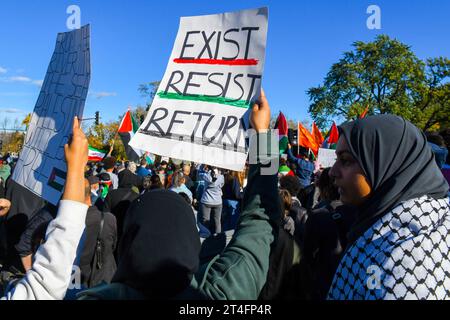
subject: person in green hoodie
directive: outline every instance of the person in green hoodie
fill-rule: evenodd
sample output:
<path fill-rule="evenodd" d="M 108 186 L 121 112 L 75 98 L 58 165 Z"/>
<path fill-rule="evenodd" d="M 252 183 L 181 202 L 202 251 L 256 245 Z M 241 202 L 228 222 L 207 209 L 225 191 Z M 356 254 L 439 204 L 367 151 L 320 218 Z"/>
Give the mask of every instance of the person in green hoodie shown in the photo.
<path fill-rule="evenodd" d="M 248 181 L 243 200 L 243 208 L 240 219 L 232 240 L 222 253 L 203 265 L 199 264 L 200 242 L 191 209 L 182 197 L 173 192 L 162 190 L 146 193 L 133 202 L 127 214 L 124 226 L 123 238 L 119 246 L 118 267 L 111 284 L 105 284 L 84 291 L 79 294 L 79 299 L 221 299 L 229 300 L 240 299 L 257 299 L 267 279 L 271 247 L 277 235 L 281 213 L 277 187 L 277 173 L 269 175 L 261 174 L 261 163 L 250 165 Z M 259 136 L 267 134 L 270 120 L 270 108 L 263 91 L 259 102 L 253 106 L 250 120 L 253 128 L 257 131 Z"/>

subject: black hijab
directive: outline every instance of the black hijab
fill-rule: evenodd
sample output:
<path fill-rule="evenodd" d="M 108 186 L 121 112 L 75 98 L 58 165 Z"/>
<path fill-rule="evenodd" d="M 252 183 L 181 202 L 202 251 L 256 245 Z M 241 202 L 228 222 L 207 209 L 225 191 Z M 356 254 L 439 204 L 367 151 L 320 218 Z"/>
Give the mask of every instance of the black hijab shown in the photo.
<path fill-rule="evenodd" d="M 154 190 L 146 193 L 132 203 L 126 215 L 123 231 L 123 235 L 118 247 L 118 269 L 112 281 L 123 283 L 139 291 L 149 298 L 164 299 L 173 297 L 188 287 L 193 276 L 199 266 L 200 240 L 196 226 L 195 218 L 192 209 L 183 198 L 174 192 L 165 190 Z"/>
<path fill-rule="evenodd" d="M 121 188 L 132 188 L 133 186 L 138 187 L 140 186 L 141 182 L 140 183 L 140 178 L 129 170 L 127 169 L 123 169 L 118 175 L 118 181 L 119 179 L 118 187 Z"/>
<path fill-rule="evenodd" d="M 352 242 L 360 236 L 377 220 L 401 202 L 422 196 L 427 195 L 437 199 L 446 197 L 449 187 L 434 159 L 434 155 L 426 141 L 425 135 L 411 123 L 398 116 L 390 115 L 378 115 L 356 120 L 339 126 L 339 134 L 345 138 L 349 147 L 350 151 L 361 167 L 371 186 L 372 191 L 368 198 L 360 207 L 357 219 L 349 234 L 349 240 Z"/>

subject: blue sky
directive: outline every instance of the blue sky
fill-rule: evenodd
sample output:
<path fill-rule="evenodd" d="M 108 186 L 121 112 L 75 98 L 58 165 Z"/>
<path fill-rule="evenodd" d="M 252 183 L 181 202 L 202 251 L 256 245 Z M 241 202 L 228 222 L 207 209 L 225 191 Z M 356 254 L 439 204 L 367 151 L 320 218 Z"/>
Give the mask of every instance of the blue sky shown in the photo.
<path fill-rule="evenodd" d="M 87 1 L 60 0 L 30 1 L 0 1 L 0 123 L 6 117 L 23 119 L 26 113 L 33 110 L 39 91 L 40 80 L 43 80 L 55 43 L 57 32 L 66 32 L 67 7 L 73 3 L 81 7 L 81 23 L 91 23 L 91 53 L 92 73 L 89 96 L 85 108 L 85 117 L 94 115 L 95 110 L 99 110 L 103 121 L 115 120 L 126 111 L 127 106 L 143 105 L 145 100 L 137 90 L 139 84 L 162 79 L 178 28 L 179 17 L 226 12 L 263 6 L 269 6 L 269 27 L 263 85 L 274 113 L 281 110 L 290 118 L 297 120 L 310 119 L 307 112 L 309 101 L 305 91 L 310 87 L 319 85 L 333 63 L 339 59 L 344 51 L 351 49 L 351 44 L 356 40 L 369 41 L 382 32 L 411 46 L 416 55 L 422 59 L 438 56 L 450 56 L 450 0 L 430 0 L 426 1 L 408 0 L 373 1 L 355 0 L 329 1 L 212 0 L 156 1 L 152 0 L 106 1 L 91 0 Z M 367 15 L 366 10 L 371 3 L 381 7 L 381 30 L 369 30 L 366 26 Z"/>

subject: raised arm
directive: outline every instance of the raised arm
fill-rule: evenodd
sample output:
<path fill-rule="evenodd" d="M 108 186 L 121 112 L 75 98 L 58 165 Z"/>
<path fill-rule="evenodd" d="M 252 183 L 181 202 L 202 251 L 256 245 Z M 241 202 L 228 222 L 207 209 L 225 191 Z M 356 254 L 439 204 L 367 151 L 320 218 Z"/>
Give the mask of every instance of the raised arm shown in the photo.
<path fill-rule="evenodd" d="M 48 225 L 45 243 L 40 246 L 36 254 L 32 267 L 25 276 L 3 299 L 20 300 L 63 299 L 69 284 L 77 248 L 85 226 L 85 219 L 88 207 L 84 202 L 84 170 L 87 160 L 88 142 L 78 123 L 79 119 L 75 118 L 73 124 L 73 135 L 70 145 L 65 144 L 65 154 L 67 165 L 67 176 L 63 196 L 59 206 L 57 217 Z"/>
<path fill-rule="evenodd" d="M 289 161 L 294 162 L 297 164 L 299 163 L 299 159 L 294 156 L 292 152 L 292 148 L 291 144 L 288 144 L 287 154 L 288 156 Z"/>
<path fill-rule="evenodd" d="M 277 222 L 280 218 L 280 209 L 277 188 L 277 174 L 267 175 L 261 175 L 261 164 L 252 164 L 249 171 L 248 182 L 243 201 L 243 211 L 233 238 L 222 254 L 211 261 L 206 268 L 200 280 L 199 287 L 202 293 L 211 299 L 257 299 L 262 288 L 265 283 L 269 266 L 269 257 L 271 244 L 278 229 Z M 267 134 L 270 120 L 270 108 L 263 92 L 259 103 L 253 106 L 251 118 L 252 127 L 258 132 L 259 137 Z"/>

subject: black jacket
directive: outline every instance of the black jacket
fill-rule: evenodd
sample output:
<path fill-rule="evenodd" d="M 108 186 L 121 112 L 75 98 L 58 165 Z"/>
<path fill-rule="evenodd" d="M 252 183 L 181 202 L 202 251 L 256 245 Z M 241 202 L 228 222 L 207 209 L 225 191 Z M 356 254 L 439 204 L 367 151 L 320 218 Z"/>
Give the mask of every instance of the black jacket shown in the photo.
<path fill-rule="evenodd" d="M 117 268 L 114 256 L 114 252 L 117 242 L 117 229 L 116 218 L 110 213 L 104 212 L 100 212 L 95 206 L 91 206 L 88 210 L 86 218 L 86 225 L 83 250 L 82 250 L 80 259 L 81 279 L 82 286 L 91 287 L 104 282 L 109 283 L 111 280 Z M 103 218 L 103 227 L 101 225 Z M 99 243 L 99 248 L 96 247 Z M 100 242 L 96 243 L 98 239 Z"/>
<path fill-rule="evenodd" d="M 311 282 L 308 290 L 312 299 L 321 300 L 325 299 L 332 282 L 334 275 L 347 244 L 347 234 L 356 217 L 356 211 L 349 206 L 341 205 L 337 206 L 337 202 L 335 205 L 329 205 L 323 208 L 313 210 L 309 215 L 305 225 L 303 242 L 302 261 L 310 274 Z"/>
<path fill-rule="evenodd" d="M 223 195 L 223 199 L 239 201 L 240 199 L 241 201 L 243 197 L 243 193 L 240 190 L 240 186 L 239 181 L 235 176 L 234 178 L 230 180 L 226 180 L 224 185 L 222 188 Z"/>
<path fill-rule="evenodd" d="M 130 188 L 119 188 L 109 192 L 105 199 L 104 203 L 103 212 L 110 212 L 115 216 L 117 224 L 118 237 L 118 241 L 120 241 L 123 229 L 123 225 L 126 213 L 132 202 L 140 196 L 140 195 Z"/>

